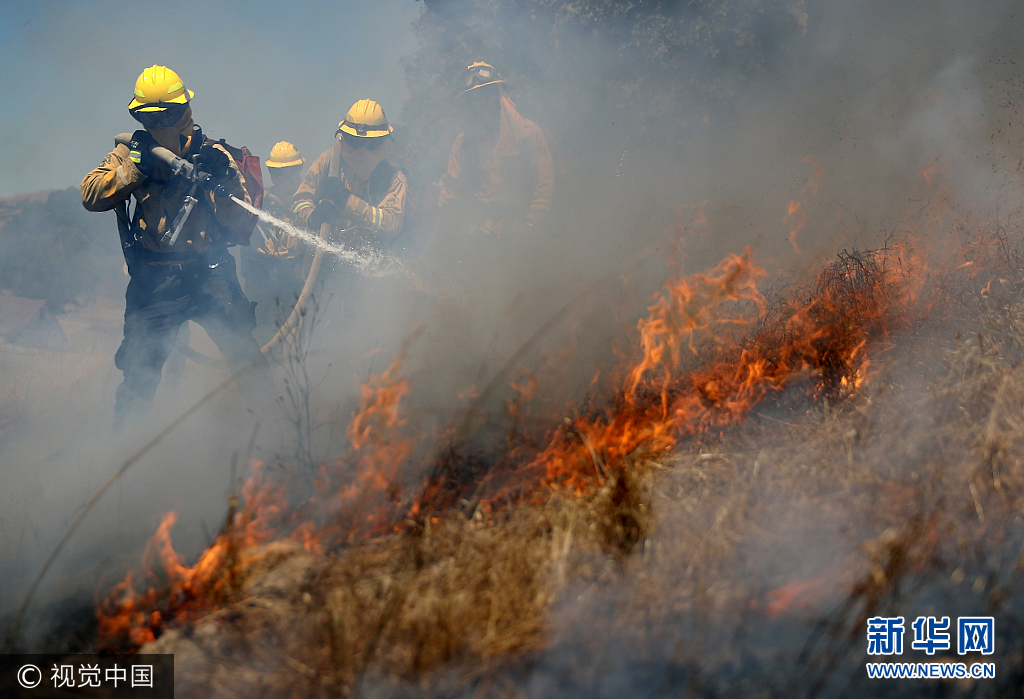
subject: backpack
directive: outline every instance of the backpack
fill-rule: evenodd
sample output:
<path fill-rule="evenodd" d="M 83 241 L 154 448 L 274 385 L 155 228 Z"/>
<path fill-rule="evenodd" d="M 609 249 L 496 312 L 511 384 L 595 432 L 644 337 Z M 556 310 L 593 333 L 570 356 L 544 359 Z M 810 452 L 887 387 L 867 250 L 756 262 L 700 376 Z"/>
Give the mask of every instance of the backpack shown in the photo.
<path fill-rule="evenodd" d="M 226 143 L 223 138 L 215 142 L 227 150 L 237 165 L 245 182 L 245 188 L 250 197 L 255 208 L 262 208 L 265 191 L 262 176 L 262 171 L 260 158 L 252 154 L 246 147 L 236 148 Z M 228 233 L 226 237 L 229 244 L 249 246 L 251 235 L 258 220 L 255 214 L 249 214 L 243 222 L 235 226 L 223 227 Z"/>

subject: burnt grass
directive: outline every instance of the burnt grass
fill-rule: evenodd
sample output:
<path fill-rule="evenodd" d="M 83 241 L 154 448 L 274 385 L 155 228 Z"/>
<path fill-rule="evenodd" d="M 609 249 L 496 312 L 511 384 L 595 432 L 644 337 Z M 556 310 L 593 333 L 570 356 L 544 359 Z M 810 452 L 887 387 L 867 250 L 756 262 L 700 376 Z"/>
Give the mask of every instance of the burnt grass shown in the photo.
<path fill-rule="evenodd" d="M 409 517 L 398 532 L 354 543 L 316 559 L 286 541 L 247 553 L 241 600 L 161 637 L 141 651 L 177 653 L 178 696 L 367 697 L 700 697 L 1018 696 L 1024 682 L 1024 525 L 1024 294 L 1018 257 L 1000 252 L 981 275 L 957 277 L 953 272 L 929 281 L 925 318 L 870 316 L 872 376 L 861 388 L 840 390 L 838 380 L 852 370 L 831 355 L 827 337 L 810 372 L 825 389 L 808 392 L 810 378 L 792 381 L 766 398 L 738 425 L 701 431 L 666 454 L 638 449 L 621 463 L 606 465 L 608 478 L 581 494 L 551 487 L 486 510 L 478 507 L 482 483 L 521 464 L 490 445 L 501 435 L 482 433 L 439 458 L 432 473 L 438 496 L 425 516 Z M 995 616 L 995 654 L 987 656 L 912 651 L 910 624 L 919 616 Z M 876 661 L 996 663 L 995 680 L 871 680 L 863 664 Z M 866 620 L 874 615 L 906 618 L 905 652 L 899 657 L 867 657 Z M 882 295 L 878 308 L 891 302 L 870 256 L 847 256 L 815 284 L 844 282 Z M 747 342 L 768 345 L 781 326 L 770 323 L 751 328 Z M 854 308 L 826 322 L 841 323 Z"/>

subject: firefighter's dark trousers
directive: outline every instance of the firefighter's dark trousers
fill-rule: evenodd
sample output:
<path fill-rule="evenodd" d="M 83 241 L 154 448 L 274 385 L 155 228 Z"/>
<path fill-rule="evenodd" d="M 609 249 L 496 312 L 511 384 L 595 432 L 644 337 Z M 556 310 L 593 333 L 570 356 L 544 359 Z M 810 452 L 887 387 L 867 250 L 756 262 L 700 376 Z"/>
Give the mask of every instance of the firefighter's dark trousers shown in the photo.
<path fill-rule="evenodd" d="M 192 319 L 204 328 L 234 369 L 252 365 L 266 366 L 266 361 L 251 333 L 256 323 L 252 305 L 242 292 L 236 273 L 234 260 L 224 247 L 214 245 L 202 255 L 164 255 L 138 250 L 128 255 L 130 279 L 126 294 L 124 338 L 115 356 L 115 364 L 125 376 L 115 394 L 115 428 L 120 428 L 129 417 L 145 413 L 151 404 L 161 377 L 162 369 L 172 350 L 180 325 Z M 262 383 L 269 384 L 269 377 L 264 377 Z"/>
<path fill-rule="evenodd" d="M 303 287 L 300 266 L 303 261 L 301 256 L 296 259 L 286 259 L 261 256 L 248 250 L 242 252 L 241 271 L 245 281 L 245 294 L 251 301 L 256 302 L 255 313 L 257 328 L 254 334 L 262 344 L 270 340 L 290 314 Z"/>

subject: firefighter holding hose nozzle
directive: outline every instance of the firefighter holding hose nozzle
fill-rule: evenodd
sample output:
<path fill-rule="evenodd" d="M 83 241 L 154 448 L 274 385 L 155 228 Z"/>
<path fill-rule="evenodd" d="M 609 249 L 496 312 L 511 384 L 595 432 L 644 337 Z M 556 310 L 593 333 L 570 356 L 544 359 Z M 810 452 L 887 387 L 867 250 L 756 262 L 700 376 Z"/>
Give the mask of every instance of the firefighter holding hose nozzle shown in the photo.
<path fill-rule="evenodd" d="M 227 148 L 206 138 L 193 121 L 191 103 L 194 93 L 186 89 L 180 77 L 168 67 L 154 65 L 144 70 L 136 81 L 134 97 L 128 107 L 130 115 L 145 128 L 135 131 L 129 143 L 119 143 L 81 183 L 82 204 L 90 211 L 115 210 L 130 278 L 127 290 L 123 340 L 115 356 L 115 364 L 125 375 L 115 397 L 115 429 L 123 428 L 128 419 L 145 413 L 150 406 L 180 326 L 191 319 L 202 325 L 227 360 L 237 367 L 267 363 L 251 333 L 256 324 L 253 308 L 240 287 L 233 259 L 226 247 L 250 216 L 229 197 L 252 203 L 243 176 Z M 257 371 L 264 389 L 273 386 L 265 371 Z M 129 218 L 128 203 L 133 196 L 137 204 Z"/>

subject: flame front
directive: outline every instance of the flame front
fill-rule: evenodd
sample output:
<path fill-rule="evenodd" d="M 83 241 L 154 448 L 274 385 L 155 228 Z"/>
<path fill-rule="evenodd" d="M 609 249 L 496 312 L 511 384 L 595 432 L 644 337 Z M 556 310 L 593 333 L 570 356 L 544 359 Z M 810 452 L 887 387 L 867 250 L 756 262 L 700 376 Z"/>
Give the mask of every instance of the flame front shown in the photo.
<path fill-rule="evenodd" d="M 236 512 L 236 500 L 232 499 L 224 530 L 191 568 L 185 565 L 173 547 L 171 531 L 177 520 L 177 512 L 165 513 L 156 532 L 147 544 L 142 557 L 142 564 L 151 585 L 141 596 L 136 593 L 132 571 L 98 605 L 98 627 L 99 648 L 106 650 L 137 648 L 156 637 L 171 624 L 181 624 L 198 618 L 240 597 L 240 572 L 248 562 L 249 552 L 276 536 L 287 508 L 282 485 L 268 482 L 263 478 L 259 462 L 253 462 L 254 472 L 242 490 L 247 505 L 242 512 Z"/>
<path fill-rule="evenodd" d="M 319 467 L 313 497 L 289 503 L 288 484 L 265 477 L 258 463 L 243 492 L 245 507 L 238 513 L 233 503 L 223 532 L 190 568 L 171 545 L 175 513 L 166 514 L 142 557 L 149 590 L 137 595 L 133 575 L 128 575 L 99 606 L 101 648 L 135 649 L 164 630 L 239 599 L 247 565 L 258 558 L 260 545 L 284 538 L 320 557 L 363 538 L 383 535 L 445 516 L 456 504 L 470 502 L 485 517 L 511 502 L 543 500 L 553 491 L 584 495 L 626 471 L 637 458 L 661 458 L 685 440 L 714 438 L 745 421 L 756 409 L 794 394 L 806 400 L 841 396 L 861 388 L 871 377 L 873 349 L 880 340 L 929 311 L 921 292 L 929 271 L 920 255 L 903 245 L 876 252 L 845 254 L 822 270 L 812 284 L 785 295 L 760 289 L 767 275 L 748 248 L 742 255 L 728 255 L 709 271 L 672 277 L 636 324 L 635 347 L 616 370 L 592 373 L 593 399 L 564 414 L 536 416 L 536 406 L 551 406 L 542 377 L 530 372 L 510 385 L 516 397 L 505 404 L 513 423 L 529 413 L 534 432 L 527 439 L 514 432 L 488 453 L 489 466 L 460 477 L 451 430 L 434 435 L 403 416 L 402 406 L 413 387 L 402 374 L 408 343 L 384 372 L 372 376 L 362 388 L 360 405 L 348 424 L 349 450 L 335 462 Z M 804 222 L 800 202 L 791 203 L 789 213 L 794 235 Z M 948 205 L 945 192 L 934 195 L 937 211 Z M 787 608 L 789 599 L 783 593 L 771 609 Z M 702 224 L 706 201 L 695 206 Z M 978 266 L 967 265 L 960 273 L 975 274 Z M 818 181 L 809 182 L 804 191 L 815 191 Z"/>

